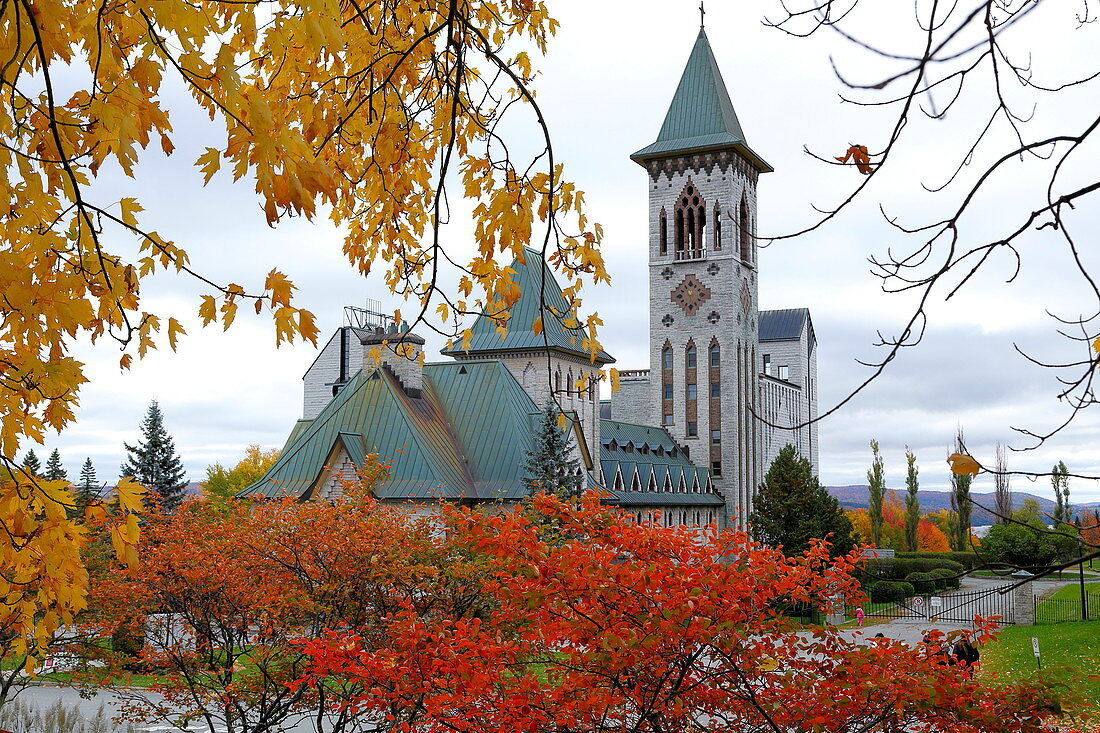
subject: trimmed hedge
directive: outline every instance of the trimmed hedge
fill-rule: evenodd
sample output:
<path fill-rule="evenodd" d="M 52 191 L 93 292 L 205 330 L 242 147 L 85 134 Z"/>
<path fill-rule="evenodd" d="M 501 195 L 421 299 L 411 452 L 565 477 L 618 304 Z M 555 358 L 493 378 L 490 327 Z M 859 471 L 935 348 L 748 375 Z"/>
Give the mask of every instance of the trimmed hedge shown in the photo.
<path fill-rule="evenodd" d="M 919 572 L 915 572 L 908 575 L 904 580 L 911 584 L 917 594 L 922 595 L 934 593 L 936 589 L 934 578 L 930 573 Z"/>
<path fill-rule="evenodd" d="M 913 573 L 927 573 L 939 569 L 947 570 L 952 574 L 961 574 L 964 570 L 964 565 L 945 558 L 934 559 L 930 558 L 880 558 L 866 561 L 864 568 L 866 573 L 873 579 L 904 580 Z"/>
<path fill-rule="evenodd" d="M 971 552 L 944 552 L 940 553 L 926 552 L 896 552 L 896 558 L 901 559 L 924 559 L 947 560 L 952 561 L 961 565 L 968 571 L 981 564 L 981 561 L 975 553 Z"/>
<path fill-rule="evenodd" d="M 908 582 L 882 581 L 873 585 L 871 589 L 871 601 L 875 603 L 888 602 L 900 602 L 915 594 L 914 586 Z"/>

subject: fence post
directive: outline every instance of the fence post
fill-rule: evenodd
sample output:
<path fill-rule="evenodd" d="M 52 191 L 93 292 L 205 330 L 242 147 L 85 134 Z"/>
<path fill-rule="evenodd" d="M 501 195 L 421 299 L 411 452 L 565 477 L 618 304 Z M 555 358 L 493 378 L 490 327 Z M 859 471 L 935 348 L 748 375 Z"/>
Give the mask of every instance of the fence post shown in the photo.
<path fill-rule="evenodd" d="M 1035 597 L 1033 584 L 1029 582 L 1024 582 L 1013 591 L 1013 620 L 1016 625 L 1027 626 L 1035 625 Z M 1011 575 L 1016 580 L 1022 580 L 1032 576 L 1025 571 L 1019 571 Z"/>

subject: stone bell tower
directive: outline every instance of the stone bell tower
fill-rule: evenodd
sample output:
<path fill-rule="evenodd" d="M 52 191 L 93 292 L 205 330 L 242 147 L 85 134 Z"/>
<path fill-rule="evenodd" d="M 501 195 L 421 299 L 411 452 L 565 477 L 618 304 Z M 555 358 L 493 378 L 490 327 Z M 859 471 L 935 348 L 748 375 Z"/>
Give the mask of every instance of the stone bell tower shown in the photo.
<path fill-rule="evenodd" d="M 743 527 L 763 475 L 761 432 L 750 411 L 757 406 L 760 366 L 759 343 L 758 276 L 755 244 L 758 176 L 773 169 L 748 146 L 705 33 L 701 28 L 656 141 L 630 157 L 647 170 L 649 195 L 650 369 L 648 380 L 650 419 L 667 428 L 689 450 L 692 463 L 710 468 L 714 484 L 725 497 L 727 525 Z"/>

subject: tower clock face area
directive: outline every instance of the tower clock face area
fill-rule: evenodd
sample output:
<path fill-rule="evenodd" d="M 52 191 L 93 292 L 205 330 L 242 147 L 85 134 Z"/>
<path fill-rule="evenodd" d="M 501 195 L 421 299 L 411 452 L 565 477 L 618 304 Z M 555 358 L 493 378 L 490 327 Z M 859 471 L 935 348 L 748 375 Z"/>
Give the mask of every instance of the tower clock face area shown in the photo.
<path fill-rule="evenodd" d="M 711 290 L 700 282 L 694 275 L 688 274 L 676 288 L 672 290 L 670 295 L 672 302 L 680 306 L 684 313 L 689 316 L 694 315 L 703 304 L 711 298 Z"/>

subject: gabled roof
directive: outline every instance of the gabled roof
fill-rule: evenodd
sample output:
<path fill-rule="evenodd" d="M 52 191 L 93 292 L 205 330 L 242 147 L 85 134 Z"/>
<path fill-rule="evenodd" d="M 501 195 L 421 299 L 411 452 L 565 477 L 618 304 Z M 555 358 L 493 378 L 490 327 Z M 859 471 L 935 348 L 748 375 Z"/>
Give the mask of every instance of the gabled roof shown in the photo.
<path fill-rule="evenodd" d="M 522 257 L 517 258 L 510 266 L 514 273 L 511 278 L 522 294 L 511 309 L 506 333 L 502 339 L 496 320 L 484 314 L 478 316 L 471 330 L 472 334 L 467 349 L 459 342 L 441 353 L 453 356 L 475 355 L 482 357 L 520 350 L 550 349 L 587 359 L 591 356 L 584 343 L 585 333 L 583 329 L 567 329 L 563 322 L 569 315 L 569 306 L 556 279 L 540 253 L 530 248 L 524 248 Z M 614 359 L 602 350 L 597 352 L 595 364 L 613 363 Z M 535 334 L 534 323 L 542 316 L 542 332 Z"/>
<path fill-rule="evenodd" d="M 278 460 L 261 479 L 241 494 L 310 496 L 324 478 L 326 465 L 337 447 L 357 465 L 362 465 L 369 452 L 394 461 L 390 479 L 375 490 L 383 499 L 514 500 L 525 496 L 523 478 L 526 456 L 534 442 L 529 417 L 537 408 L 504 366 L 496 361 L 472 361 L 425 364 L 421 397 L 410 398 L 386 367 L 359 371 L 313 421 L 299 421 Z"/>
<path fill-rule="evenodd" d="M 701 28 L 656 141 L 632 155 L 631 159 L 643 164 L 648 159 L 733 147 L 746 156 L 760 172 L 770 172 L 772 167 L 749 148 L 705 32 Z"/>
<path fill-rule="evenodd" d="M 759 312 L 759 341 L 799 340 L 810 319 L 810 314 L 807 308 L 768 310 Z"/>

